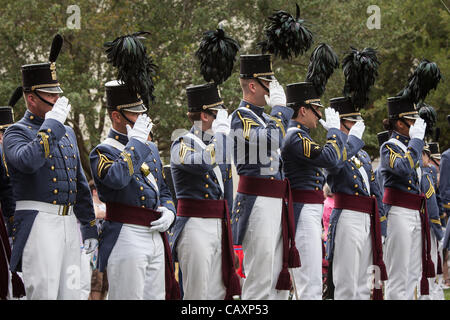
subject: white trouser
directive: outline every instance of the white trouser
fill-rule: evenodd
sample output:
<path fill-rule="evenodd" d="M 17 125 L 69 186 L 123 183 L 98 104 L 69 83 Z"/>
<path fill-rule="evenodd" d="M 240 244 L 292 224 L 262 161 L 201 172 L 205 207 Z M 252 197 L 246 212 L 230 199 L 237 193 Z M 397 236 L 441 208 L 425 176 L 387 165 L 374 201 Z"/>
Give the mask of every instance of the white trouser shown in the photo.
<path fill-rule="evenodd" d="M 384 260 L 387 268 L 388 280 L 386 281 L 385 296 L 386 300 L 414 300 L 416 284 L 421 280 L 422 266 L 422 240 L 420 215 L 419 211 L 396 206 L 392 206 L 388 213 L 387 224 L 387 235 L 384 248 Z"/>
<path fill-rule="evenodd" d="M 222 223 L 221 219 L 211 218 L 189 218 L 183 229 L 178 241 L 177 248 L 179 263 L 182 273 L 184 295 L 183 300 L 224 300 L 226 289 L 223 283 L 222 272 Z"/>
<path fill-rule="evenodd" d="M 372 271 L 370 267 L 372 263 L 371 223 L 369 214 L 343 209 L 339 218 L 336 229 L 333 260 L 333 282 L 335 287 L 334 296 L 334 300 L 370 300 L 371 287 L 369 281 Z"/>
<path fill-rule="evenodd" d="M 431 249 L 431 256 L 435 269 L 436 277 L 432 278 L 428 278 L 429 286 L 429 295 L 420 295 L 420 281 L 417 285 L 418 299 L 421 300 L 445 300 L 443 289 L 441 287 L 438 280 L 441 275 L 437 275 L 438 249 L 437 242 L 434 232 L 430 229 Z M 441 256 L 442 259 L 442 253 Z"/>
<path fill-rule="evenodd" d="M 107 272 L 109 287 L 108 299 L 113 300 L 165 300 L 165 264 L 164 247 L 162 238 L 159 232 L 149 232 L 150 227 L 146 227 L 137 225 L 123 224 L 120 233 L 108 259 Z"/>
<path fill-rule="evenodd" d="M 242 291 L 242 300 L 288 300 L 289 290 L 275 290 L 279 274 L 282 268 L 282 255 L 283 251 L 281 219 L 282 207 L 282 199 L 259 196 L 256 199 L 249 218 L 248 225 L 243 241 L 242 246 L 244 254 L 243 267 L 246 277 L 243 282 Z"/>
<path fill-rule="evenodd" d="M 91 284 L 92 269 L 90 265 L 90 261 L 92 257 L 93 253 L 88 254 L 87 255 L 85 250 L 83 250 L 84 246 L 84 245 L 81 241 L 80 245 L 81 249 L 81 265 L 80 284 L 81 294 L 80 299 L 83 300 L 88 300 L 89 294 L 90 294 Z M 79 234 L 81 240 L 81 230 L 79 229 Z M 78 227 L 80 228 L 80 223 L 78 220 Z"/>
<path fill-rule="evenodd" d="M 300 300 L 322 300 L 322 224 L 323 204 L 305 204 L 302 209 L 297 226 L 295 238 L 296 246 L 300 255 L 301 267 L 291 269 L 294 278 L 297 295 L 293 295 Z"/>
<path fill-rule="evenodd" d="M 35 219 L 23 251 L 22 260 L 22 270 L 23 280 L 25 287 L 27 299 L 40 299 L 47 300 L 64 299 L 79 300 L 81 296 L 80 284 L 81 262 L 80 240 L 78 230 L 77 220 L 74 215 L 62 216 L 41 211 L 37 215 Z"/>
<path fill-rule="evenodd" d="M 85 250 L 81 250 L 81 275 L 80 282 L 81 294 L 80 299 L 83 300 L 88 300 L 89 294 L 90 294 L 91 286 L 92 269 L 90 263 L 93 253 L 87 254 L 86 254 Z"/>

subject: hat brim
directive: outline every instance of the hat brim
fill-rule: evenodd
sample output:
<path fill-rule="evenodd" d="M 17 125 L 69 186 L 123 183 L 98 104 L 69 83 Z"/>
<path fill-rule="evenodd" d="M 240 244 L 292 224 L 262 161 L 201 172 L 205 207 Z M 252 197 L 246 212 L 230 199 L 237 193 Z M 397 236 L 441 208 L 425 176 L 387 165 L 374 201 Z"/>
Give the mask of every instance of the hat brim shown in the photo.
<path fill-rule="evenodd" d="M 354 116 L 342 117 L 341 119 L 349 121 L 357 122 L 361 121 L 365 121 L 364 120 L 360 115 L 358 115 Z"/>
<path fill-rule="evenodd" d="M 402 118 L 413 120 L 416 120 L 420 118 L 420 117 L 418 113 L 414 113 L 416 114 L 411 114 L 402 116 Z"/>
<path fill-rule="evenodd" d="M 312 102 L 309 104 L 319 107 L 323 108 L 326 107 L 319 102 Z"/>
<path fill-rule="evenodd" d="M 227 108 L 222 104 L 220 105 L 219 105 L 206 109 L 207 110 L 217 110 L 215 111 L 223 110 L 227 110 Z"/>
<path fill-rule="evenodd" d="M 256 77 L 259 79 L 270 82 L 274 81 L 277 79 L 272 75 L 264 75 L 266 76 L 262 76 Z"/>
<path fill-rule="evenodd" d="M 143 104 L 142 104 L 135 106 L 126 108 L 122 108 L 121 111 L 125 111 L 135 113 L 142 113 L 147 111 L 148 110 L 146 106 Z"/>
<path fill-rule="evenodd" d="M 431 158 L 438 159 L 436 160 L 441 160 L 441 155 L 439 154 L 431 154 Z"/>
<path fill-rule="evenodd" d="M 36 89 L 36 91 L 40 91 L 41 92 L 54 94 L 57 93 L 63 93 L 63 90 L 58 86 L 54 87 L 45 87 Z"/>

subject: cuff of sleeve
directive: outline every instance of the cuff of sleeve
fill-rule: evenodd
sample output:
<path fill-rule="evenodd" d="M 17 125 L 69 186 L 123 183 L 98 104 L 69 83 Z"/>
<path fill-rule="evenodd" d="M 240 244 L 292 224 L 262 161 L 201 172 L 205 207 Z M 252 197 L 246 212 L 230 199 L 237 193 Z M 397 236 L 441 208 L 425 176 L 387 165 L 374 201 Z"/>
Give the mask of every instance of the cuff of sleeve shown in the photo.
<path fill-rule="evenodd" d="M 358 150 L 362 149 L 365 145 L 364 141 L 360 139 L 353 135 L 349 135 L 348 137 L 348 141 L 351 142 L 355 149 Z M 356 152 L 355 153 L 356 155 Z"/>
<path fill-rule="evenodd" d="M 80 229 L 82 237 L 82 239 L 83 243 L 86 239 L 92 239 L 90 238 L 98 239 L 98 234 L 97 227 L 94 223 L 93 227 L 92 224 L 87 224 L 85 225 L 81 225 Z"/>
<path fill-rule="evenodd" d="M 40 132 L 44 132 L 51 137 L 57 141 L 59 141 L 63 136 L 66 132 L 65 126 L 58 121 L 54 119 L 46 119 L 42 124 L 39 130 Z"/>
<path fill-rule="evenodd" d="M 417 152 L 417 154 L 421 154 L 422 150 L 424 146 L 424 141 L 420 139 L 416 138 L 412 138 L 414 139 L 411 139 L 408 145 L 408 148 L 411 148 Z"/>
<path fill-rule="evenodd" d="M 327 133 L 327 139 L 335 138 L 341 134 L 341 133 L 345 135 L 346 138 L 346 134 L 339 130 L 340 129 L 334 128 L 330 128 Z"/>
<path fill-rule="evenodd" d="M 295 111 L 291 108 L 284 106 L 274 106 L 272 109 L 270 116 L 276 116 L 286 118 L 286 119 L 288 122 L 291 118 L 294 112 Z"/>

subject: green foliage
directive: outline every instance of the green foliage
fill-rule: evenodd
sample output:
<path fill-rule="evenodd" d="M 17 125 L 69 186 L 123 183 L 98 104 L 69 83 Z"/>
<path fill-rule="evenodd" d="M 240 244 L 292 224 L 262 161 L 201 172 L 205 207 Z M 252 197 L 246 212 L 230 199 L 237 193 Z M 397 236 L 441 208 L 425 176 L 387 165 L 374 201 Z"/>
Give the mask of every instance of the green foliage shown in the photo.
<path fill-rule="evenodd" d="M 194 57 L 204 31 L 215 30 L 221 21 L 226 33 L 241 44 L 240 54 L 259 53 L 258 42 L 264 40 L 264 27 L 268 22 L 267 18 L 277 10 L 284 10 L 296 15 L 296 1 L 276 0 L 241 1 L 237 0 L 207 0 L 203 1 L 185 0 L 148 0 L 144 1 L 118 0 L 37 1 L 25 0 L 10 1 L 0 0 L 0 45 L 1 61 L 0 104 L 6 104 L 15 88 L 21 82 L 20 65 L 47 61 L 53 34 L 62 33 L 65 42 L 57 63 L 57 73 L 65 95 L 69 98 L 73 110 L 68 122 L 76 131 L 84 167 L 90 177 L 88 158 L 89 151 L 100 142 L 109 128 L 104 83 L 117 77 L 116 71 L 108 64 L 103 43 L 122 35 L 142 31 L 151 33 L 144 42 L 153 61 L 159 67 L 155 80 L 155 101 L 148 112 L 155 123 L 155 138 L 163 157 L 168 158 L 171 142 L 171 133 L 178 128 L 188 128 L 190 125 L 186 117 L 187 105 L 185 90 L 186 86 L 204 83 L 198 62 Z M 436 108 L 441 135 L 440 142 L 442 152 L 450 146 L 450 131 L 445 116 L 450 113 L 450 94 L 448 77 L 450 70 L 448 36 L 450 32 L 449 13 L 439 0 L 413 1 L 336 1 L 312 0 L 299 2 L 301 18 L 307 20 L 314 35 L 314 44 L 304 55 L 285 61 L 275 57 L 273 65 L 278 80 L 284 85 L 305 80 L 310 56 L 314 48 L 323 42 L 331 46 L 341 61 L 352 45 L 361 50 L 365 47 L 377 48 L 380 62 L 379 75 L 369 97 L 370 108 L 364 111 L 366 130 L 364 137 L 366 149 L 373 158 L 378 156 L 377 132 L 382 131 L 382 120 L 387 117 L 387 97 L 395 95 L 404 87 L 409 76 L 422 57 L 437 63 L 444 77 L 437 89 L 427 97 L 426 103 Z M 221 95 L 231 112 L 238 106 L 241 96 L 238 79 L 239 66 L 236 62 L 230 78 L 220 86 Z M 337 69 L 329 80 L 321 102 L 327 106 L 330 98 L 341 96 L 344 84 L 342 69 Z M 367 11 L 368 5 L 378 5 L 381 10 L 381 29 L 368 30 L 366 23 L 370 15 Z M 71 13 L 67 13 L 67 6 L 77 4 L 81 13 L 81 30 L 69 29 L 66 23 Z M 15 119 L 20 119 L 26 109 L 22 99 L 15 110 Z M 324 129 L 313 130 L 313 138 L 324 143 Z"/>

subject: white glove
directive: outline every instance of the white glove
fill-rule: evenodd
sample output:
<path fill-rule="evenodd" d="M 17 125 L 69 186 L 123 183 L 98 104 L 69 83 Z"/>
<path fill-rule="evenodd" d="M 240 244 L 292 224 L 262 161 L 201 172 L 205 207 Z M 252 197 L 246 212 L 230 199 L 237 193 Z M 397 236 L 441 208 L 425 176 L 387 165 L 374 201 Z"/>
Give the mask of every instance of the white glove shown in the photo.
<path fill-rule="evenodd" d="M 422 140 L 424 140 L 423 139 L 425 135 L 426 125 L 425 121 L 421 118 L 418 118 L 412 126 L 410 127 L 409 131 L 409 135 L 411 139 L 416 138 Z"/>
<path fill-rule="evenodd" d="M 326 121 L 322 120 L 324 119 L 319 119 L 319 121 L 324 128 L 328 131 L 331 127 L 332 128 L 340 129 L 340 121 L 339 112 L 336 111 L 332 108 L 327 108 L 324 110 L 325 114 Z"/>
<path fill-rule="evenodd" d="M 53 106 L 52 110 L 48 111 L 45 115 L 45 119 L 53 119 L 58 121 L 62 124 L 64 124 L 71 109 L 71 105 L 68 103 L 68 99 L 65 97 L 60 97 L 55 103 Z"/>
<path fill-rule="evenodd" d="M 361 140 L 364 132 L 365 130 L 365 125 L 363 121 L 357 121 L 352 127 L 349 132 L 349 135 L 352 135 L 356 137 Z"/>
<path fill-rule="evenodd" d="M 141 114 L 137 119 L 132 129 L 131 126 L 127 124 L 126 126 L 127 130 L 127 135 L 129 139 L 134 138 L 144 143 L 146 143 L 148 139 L 151 130 L 153 126 L 153 124 L 150 118 L 145 114 Z"/>
<path fill-rule="evenodd" d="M 228 114 L 226 110 L 222 109 L 223 110 L 218 110 L 216 118 L 213 122 L 212 125 L 211 129 L 215 135 L 217 133 L 222 133 L 226 135 L 228 135 L 228 134 L 230 130 L 230 122 L 228 118 Z"/>
<path fill-rule="evenodd" d="M 267 104 L 271 107 L 278 106 L 286 106 L 286 98 L 285 93 L 283 87 L 279 84 L 277 80 L 275 80 L 270 82 L 269 87 L 269 92 L 270 98 L 266 95 L 264 96 Z"/>
<path fill-rule="evenodd" d="M 84 242 L 84 247 L 86 254 L 90 254 L 91 253 L 97 248 L 98 244 L 98 240 L 94 238 L 89 238 L 91 239 L 86 239 Z"/>
<path fill-rule="evenodd" d="M 175 215 L 172 211 L 165 207 L 161 206 L 155 211 L 161 212 L 161 216 L 158 220 L 151 222 L 151 226 L 150 231 L 165 232 L 170 226 L 174 220 L 175 219 Z"/>

